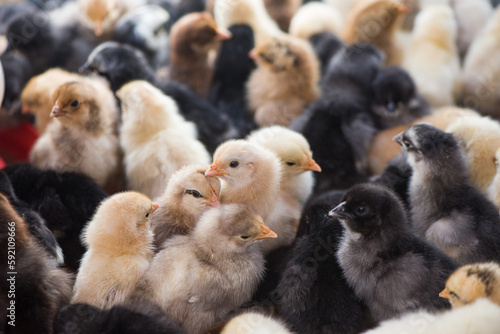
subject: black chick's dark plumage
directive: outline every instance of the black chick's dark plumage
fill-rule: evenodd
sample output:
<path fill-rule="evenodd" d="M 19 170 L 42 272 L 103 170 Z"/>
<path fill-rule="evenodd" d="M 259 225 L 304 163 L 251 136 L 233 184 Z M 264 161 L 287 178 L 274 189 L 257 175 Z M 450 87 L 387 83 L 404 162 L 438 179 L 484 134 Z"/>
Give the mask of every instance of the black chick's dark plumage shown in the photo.
<path fill-rule="evenodd" d="M 10 116 L 14 116 L 17 118 L 22 118 L 21 111 L 22 103 L 20 97 L 25 85 L 34 74 L 32 67 L 27 57 L 18 51 L 12 50 L 14 51 L 5 52 L 0 55 L 0 59 L 4 74 L 5 82 L 5 86 L 4 97 L 2 103 L 2 108 L 5 108 Z"/>
<path fill-rule="evenodd" d="M 31 209 L 39 213 L 45 220 L 49 228 L 55 236 L 63 251 L 66 266 L 75 271 L 78 269 L 80 260 L 85 251 L 80 241 L 80 235 L 83 228 L 91 218 L 99 204 L 108 196 L 94 181 L 85 175 L 69 172 L 43 171 L 29 164 L 8 165 L 3 171 L 8 175 L 18 198 L 28 204 Z"/>
<path fill-rule="evenodd" d="M 349 284 L 354 290 L 357 296 L 367 305 L 374 320 L 380 321 L 396 317 L 406 312 L 422 309 L 433 311 L 450 308 L 450 303 L 439 297 L 439 293 L 443 288 L 449 275 L 457 268 L 456 264 L 445 254 L 427 242 L 414 235 L 411 231 L 403 205 L 397 196 L 383 186 L 371 184 L 361 184 L 353 187 L 346 193 L 341 204 L 330 211 L 329 215 L 340 220 L 345 229 L 337 255 L 344 274 Z"/>
<path fill-rule="evenodd" d="M 326 73 L 326 70 L 331 59 L 344 45 L 341 39 L 334 34 L 329 32 L 323 32 L 312 35 L 309 40 L 312 45 L 320 63 L 321 67 L 321 72 L 322 74 Z"/>

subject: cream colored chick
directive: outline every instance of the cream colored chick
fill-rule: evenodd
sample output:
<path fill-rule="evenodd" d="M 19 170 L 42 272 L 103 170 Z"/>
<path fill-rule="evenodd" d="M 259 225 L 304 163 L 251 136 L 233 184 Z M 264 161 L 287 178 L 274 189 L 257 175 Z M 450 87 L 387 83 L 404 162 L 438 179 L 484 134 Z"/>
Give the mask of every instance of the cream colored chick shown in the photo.
<path fill-rule="evenodd" d="M 259 144 L 275 153 L 280 158 L 282 169 L 282 175 L 280 187 L 281 191 L 290 195 L 303 207 L 311 194 L 314 184 L 314 176 L 312 172 L 321 172 L 321 168 L 313 159 L 311 150 L 308 142 L 303 135 L 287 128 L 279 126 L 274 126 L 253 131 L 248 137 L 248 141 Z"/>
<path fill-rule="evenodd" d="M 206 177 L 204 173 L 207 169 L 209 165 L 189 165 L 180 169 L 172 175 L 164 192 L 161 196 L 154 200 L 160 204 L 160 208 L 152 215 L 151 222 L 155 238 L 154 244 L 157 250 L 161 249 L 164 242 L 175 234 L 188 234 L 193 230 L 197 222 L 203 213 L 211 207 L 216 206 L 220 204 L 218 197 L 220 189 L 220 182 L 218 178 L 210 177 Z"/>
<path fill-rule="evenodd" d="M 496 118 L 500 118 L 500 90 L 499 86 L 500 80 L 500 62 L 496 61 L 500 58 L 500 26 L 500 5 L 495 10 L 481 31 L 476 36 L 469 49 L 464 61 L 462 79 L 464 88 L 461 100 L 464 105 Z"/>
<path fill-rule="evenodd" d="M 51 116 L 50 116 L 53 104 L 54 104 L 51 98 L 56 88 L 67 82 L 80 80 L 82 76 L 57 68 L 53 68 L 30 79 L 24 88 L 21 94 L 22 108 L 22 113 L 25 114 L 29 113 L 34 115 L 36 119 L 35 124 L 39 134 L 43 134 L 48 124 L 51 120 Z"/>
<path fill-rule="evenodd" d="M 322 2 L 310 2 L 299 8 L 299 9 L 291 19 L 289 31 L 292 36 L 307 40 L 315 34 L 325 32 L 330 32 L 336 35 L 340 35 L 343 25 L 343 19 L 339 11 L 334 7 Z"/>
<path fill-rule="evenodd" d="M 332 6 L 340 12 L 341 16 L 341 17 L 346 18 L 349 14 L 353 8 L 360 0 L 324 0 L 324 2 Z"/>
<path fill-rule="evenodd" d="M 79 81 L 75 81 L 63 84 L 56 89 L 52 98 L 54 103 L 50 116 L 55 119 L 50 122 L 44 133 L 36 142 L 30 153 L 30 162 L 37 167 L 44 170 L 70 171 L 83 173 L 94 179 L 102 188 L 113 178 L 120 166 L 119 157 L 119 144 L 116 132 L 116 127 L 118 116 L 118 109 L 114 95 L 107 85 L 99 80 L 86 78 Z"/>
<path fill-rule="evenodd" d="M 245 205 L 231 204 L 210 209 L 201 217 L 192 233 L 187 236 L 176 236 L 168 241 L 162 251 L 155 256 L 148 271 L 138 286 L 135 294 L 136 298 L 149 301 L 157 305 L 190 333 L 205 333 L 217 322 L 223 320 L 229 312 L 235 310 L 251 298 L 263 276 L 264 270 L 264 259 L 255 241 L 267 238 L 276 238 L 276 234 L 263 224 L 262 219 Z"/>
<path fill-rule="evenodd" d="M 488 188 L 491 184 L 496 174 L 495 155 L 500 145 L 500 124 L 496 121 L 488 117 L 466 116 L 453 121 L 447 128 L 446 131 L 452 133 L 460 142 L 468 162 L 469 177 L 472 183 L 486 195 L 488 192 Z"/>
<path fill-rule="evenodd" d="M 221 334 L 291 334 L 291 332 L 287 329 L 285 325 L 277 320 L 259 313 L 251 312 L 246 312 L 232 318 L 222 330 Z"/>
<path fill-rule="evenodd" d="M 433 4 L 427 6 L 417 15 L 409 49 L 406 57 L 403 66 L 411 75 L 421 95 L 427 99 L 431 106 L 435 108 L 443 106 L 454 105 L 456 99 L 459 95 L 461 87 L 460 78 L 460 61 L 456 45 L 457 25 L 453 11 L 448 5 L 438 4 Z"/>
<path fill-rule="evenodd" d="M 488 197 L 497 207 L 500 211 L 500 147 L 495 153 L 495 160 L 496 172 L 493 180 L 491 184 L 488 189 Z"/>
<path fill-rule="evenodd" d="M 115 25 L 119 18 L 132 9 L 145 3 L 145 0 L 78 0 L 82 15 L 82 21 L 88 25 L 93 30 L 95 35 L 104 39 L 109 39 L 113 33 Z"/>
<path fill-rule="evenodd" d="M 239 24 L 244 24 L 248 25 L 253 29 L 255 42 L 257 44 L 261 42 L 267 37 L 285 34 L 280 29 L 275 21 L 271 18 L 264 5 L 264 0 L 215 0 L 214 9 L 214 14 L 217 25 L 227 29 L 232 25 Z"/>
<path fill-rule="evenodd" d="M 342 36 L 346 42 L 352 44 L 360 42 L 368 42 L 373 44 L 385 53 L 385 65 L 400 65 L 403 59 L 403 51 L 402 47 L 399 43 L 396 33 L 402 24 L 404 16 L 409 10 L 409 8 L 396 0 L 361 0 L 356 4 L 347 17 Z"/>
<path fill-rule="evenodd" d="M 145 196 L 135 192 L 123 192 L 116 194 L 102 202 L 92 219 L 85 228 L 82 235 L 82 240 L 88 249 L 83 258 L 75 283 L 72 303 L 87 303 L 105 309 L 127 302 L 139 280 L 147 270 L 153 255 L 152 241 L 153 235 L 150 229 L 150 217 L 159 206 Z"/>
<path fill-rule="evenodd" d="M 290 21 L 299 8 L 301 7 L 303 0 L 264 0 L 264 4 L 267 11 L 272 18 L 278 25 L 282 31 L 289 32 Z"/>
<path fill-rule="evenodd" d="M 445 289 L 440 293 L 440 297 L 444 298 L 449 300 L 453 308 L 461 307 L 470 304 L 480 298 L 487 298 L 500 306 L 500 267 L 497 263 L 491 262 L 489 263 L 477 263 L 463 266 L 456 270 L 447 280 Z"/>
<path fill-rule="evenodd" d="M 288 126 L 292 120 L 301 115 L 305 107 L 319 96 L 319 62 L 310 44 L 303 40 L 290 36 L 282 36 L 278 37 L 271 37 L 258 44 L 249 54 L 257 62 L 257 68 L 252 73 L 247 83 L 247 95 L 250 110 L 254 113 L 255 122 L 261 127 L 276 125 Z"/>
<path fill-rule="evenodd" d="M 122 125 L 120 135 L 120 144 L 124 153 L 124 162 L 127 180 L 130 188 L 145 194 L 151 198 L 155 198 L 163 193 L 172 174 L 181 167 L 192 164 L 209 164 L 210 157 L 204 145 L 196 139 L 197 133 L 195 125 L 191 122 L 186 121 L 180 114 L 176 103 L 158 89 L 145 81 L 133 81 L 123 86 L 117 93 L 122 105 Z"/>

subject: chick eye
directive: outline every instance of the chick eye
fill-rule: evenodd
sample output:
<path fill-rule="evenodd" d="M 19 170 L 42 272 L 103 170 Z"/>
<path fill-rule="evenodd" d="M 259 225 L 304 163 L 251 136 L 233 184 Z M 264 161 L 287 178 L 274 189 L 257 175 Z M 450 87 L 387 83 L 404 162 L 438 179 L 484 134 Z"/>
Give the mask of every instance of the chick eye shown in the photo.
<path fill-rule="evenodd" d="M 193 197 L 197 198 L 201 198 L 204 196 L 202 195 L 196 190 L 192 190 L 188 189 L 187 191 L 186 189 L 186 194 L 192 195 Z"/>
<path fill-rule="evenodd" d="M 412 145 L 408 140 L 404 140 L 403 143 L 403 145 L 407 147 L 408 148 L 412 147 Z"/>
<path fill-rule="evenodd" d="M 246 240 L 250 238 L 250 236 L 242 235 L 244 236 L 240 236 L 240 237 L 242 240 Z"/>
<path fill-rule="evenodd" d="M 239 166 L 239 162 L 237 161 L 231 161 L 229 165 L 231 168 L 235 168 Z"/>
<path fill-rule="evenodd" d="M 287 162 L 285 163 L 289 166 L 294 166 L 295 164 L 295 162 Z"/>
<path fill-rule="evenodd" d="M 148 218 L 149 218 L 150 214 L 150 212 L 148 212 L 145 217 Z"/>
<path fill-rule="evenodd" d="M 356 213 L 359 215 L 364 215 L 366 212 L 367 211 L 365 207 L 361 206 L 362 207 L 358 207 L 356 210 Z"/>
<path fill-rule="evenodd" d="M 77 100 L 73 100 L 75 101 L 72 101 L 70 105 L 72 105 L 70 106 L 74 108 L 78 107 L 79 103 L 79 101 Z"/>

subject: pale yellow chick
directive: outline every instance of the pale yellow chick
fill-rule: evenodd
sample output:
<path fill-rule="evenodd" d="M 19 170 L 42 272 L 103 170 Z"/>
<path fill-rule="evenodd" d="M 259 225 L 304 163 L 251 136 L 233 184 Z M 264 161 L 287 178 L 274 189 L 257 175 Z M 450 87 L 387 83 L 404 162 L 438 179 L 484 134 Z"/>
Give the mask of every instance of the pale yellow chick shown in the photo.
<path fill-rule="evenodd" d="M 259 313 L 251 312 L 246 312 L 232 318 L 224 327 L 221 333 L 222 334 L 291 334 L 284 324 L 277 320 Z"/>
<path fill-rule="evenodd" d="M 293 36 L 307 40 L 313 35 L 318 33 L 329 32 L 340 36 L 344 23 L 340 12 L 334 7 L 326 3 L 320 2 L 310 2 L 300 7 L 299 9 L 292 18 L 290 24 L 289 33 Z"/>

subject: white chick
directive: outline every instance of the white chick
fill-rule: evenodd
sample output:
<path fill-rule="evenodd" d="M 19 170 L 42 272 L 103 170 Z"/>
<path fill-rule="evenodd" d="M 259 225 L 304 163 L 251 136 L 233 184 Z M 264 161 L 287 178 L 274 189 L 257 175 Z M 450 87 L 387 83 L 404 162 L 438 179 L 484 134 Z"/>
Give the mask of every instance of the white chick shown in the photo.
<path fill-rule="evenodd" d="M 176 236 L 167 242 L 164 249 L 155 256 L 148 271 L 139 285 L 135 295 L 137 299 L 147 300 L 157 305 L 190 333 L 205 333 L 217 322 L 223 320 L 229 312 L 234 310 L 250 299 L 262 277 L 264 270 L 264 259 L 255 242 L 262 239 L 276 237 L 275 233 L 262 224 L 262 218 L 243 205 L 232 204 L 215 207 L 208 211 L 201 217 L 192 233 L 187 236 Z"/>
<path fill-rule="evenodd" d="M 151 198 L 155 198 L 163 193 L 172 174 L 181 167 L 192 164 L 206 164 L 210 163 L 210 157 L 204 145 L 196 139 L 197 133 L 195 125 L 191 122 L 186 121 L 180 114 L 176 103 L 158 89 L 145 81 L 133 81 L 123 86 L 117 93 L 122 105 L 123 119 L 120 136 L 120 144 L 124 152 L 124 162 L 127 180 L 131 189 L 145 194 Z"/>
<path fill-rule="evenodd" d="M 146 271 L 153 256 L 153 250 L 152 245 L 153 235 L 150 229 L 150 217 L 159 206 L 145 196 L 135 192 L 123 192 L 106 199 L 98 208 L 93 218 L 88 224 L 83 232 L 82 239 L 88 250 L 83 257 L 74 288 L 72 303 L 86 303 L 105 309 L 127 302 L 135 288 L 138 281 Z"/>
<path fill-rule="evenodd" d="M 259 313 L 251 312 L 246 312 L 232 318 L 224 327 L 221 333 L 222 334 L 292 334 L 286 327 L 286 326 L 277 320 Z"/>
<path fill-rule="evenodd" d="M 290 23 L 289 33 L 293 36 L 304 39 L 308 39 L 315 34 L 325 32 L 330 32 L 336 35 L 340 35 L 344 23 L 340 12 L 334 7 L 322 2 L 310 2 L 300 7 L 293 17 Z"/>

